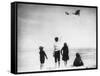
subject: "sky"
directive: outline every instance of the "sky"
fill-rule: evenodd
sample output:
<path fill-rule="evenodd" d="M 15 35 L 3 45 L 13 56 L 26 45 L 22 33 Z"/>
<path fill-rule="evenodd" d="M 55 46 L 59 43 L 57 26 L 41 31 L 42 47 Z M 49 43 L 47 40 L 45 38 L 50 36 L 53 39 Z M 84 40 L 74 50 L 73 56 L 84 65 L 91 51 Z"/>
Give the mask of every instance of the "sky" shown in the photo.
<path fill-rule="evenodd" d="M 68 42 L 67 43 L 70 49 L 71 48 L 95 48 L 96 46 L 96 8 L 87 8 L 83 7 L 59 6 L 42 5 L 28 4 L 18 4 L 18 48 L 22 50 L 20 51 L 26 50 L 30 50 L 38 48 L 40 46 L 44 46 L 44 47 L 49 49 L 53 47 L 54 39 L 54 37 L 59 37 L 59 42 L 60 40 L 62 47 L 64 42 Z M 74 15 L 71 13 L 75 13 L 74 12 L 79 9 L 80 11 L 80 16 Z M 65 13 L 66 11 L 70 13 L 69 15 L 66 15 Z"/>

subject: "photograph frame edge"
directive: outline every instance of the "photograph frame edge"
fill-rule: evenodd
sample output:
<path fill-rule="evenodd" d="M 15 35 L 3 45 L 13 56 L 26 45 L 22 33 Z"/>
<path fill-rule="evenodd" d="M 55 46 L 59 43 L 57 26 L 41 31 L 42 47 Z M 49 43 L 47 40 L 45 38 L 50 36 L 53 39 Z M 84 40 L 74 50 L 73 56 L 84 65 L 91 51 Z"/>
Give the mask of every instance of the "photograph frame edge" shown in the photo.
<path fill-rule="evenodd" d="M 14 1 L 16 2 L 11 2 L 11 73 L 16 74 L 22 74 L 37 73 L 41 73 L 56 72 L 60 72 L 71 71 L 75 71 L 90 70 L 94 70 L 98 69 L 98 6 L 93 6 L 81 5 L 77 5 L 63 4 L 48 3 L 36 2 L 28 2 Z M 57 70 L 43 71 L 39 71 L 25 72 L 18 72 L 17 67 L 17 61 L 18 63 L 17 58 L 17 4 L 32 4 L 45 5 L 49 5 L 53 6 L 51 5 L 58 6 L 67 6 L 71 7 L 69 6 L 76 7 L 81 7 L 92 8 L 96 8 L 96 68 L 91 68 L 77 69 L 62 70 Z"/>

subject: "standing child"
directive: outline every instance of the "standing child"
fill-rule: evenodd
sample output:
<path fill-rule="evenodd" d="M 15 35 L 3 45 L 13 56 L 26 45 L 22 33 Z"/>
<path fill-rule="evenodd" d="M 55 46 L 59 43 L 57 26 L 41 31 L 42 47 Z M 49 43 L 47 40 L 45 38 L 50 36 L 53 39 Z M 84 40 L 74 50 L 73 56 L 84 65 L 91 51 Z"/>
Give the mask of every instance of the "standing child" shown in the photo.
<path fill-rule="evenodd" d="M 40 55 L 40 61 L 41 65 L 40 63 L 40 69 L 44 68 L 43 67 L 44 62 L 45 64 L 45 58 L 48 59 L 48 58 L 45 52 L 44 51 L 42 46 L 39 47 L 40 51 L 39 53 Z"/>
<path fill-rule="evenodd" d="M 67 43 L 64 43 L 64 45 L 61 50 L 62 60 L 63 60 L 66 67 L 67 64 L 67 60 L 69 60 L 69 52 L 68 48 Z"/>
<path fill-rule="evenodd" d="M 55 37 L 54 41 L 55 39 L 54 49 L 54 53 L 53 54 L 55 61 L 55 67 L 57 67 L 57 63 L 59 68 L 60 66 L 60 47 L 59 38 L 57 37 Z"/>

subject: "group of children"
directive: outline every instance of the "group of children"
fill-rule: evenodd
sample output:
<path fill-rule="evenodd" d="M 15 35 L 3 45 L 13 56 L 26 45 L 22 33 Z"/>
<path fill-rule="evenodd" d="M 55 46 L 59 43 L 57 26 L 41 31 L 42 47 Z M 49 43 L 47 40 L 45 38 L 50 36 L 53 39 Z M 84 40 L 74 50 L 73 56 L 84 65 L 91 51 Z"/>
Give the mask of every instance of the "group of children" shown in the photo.
<path fill-rule="evenodd" d="M 65 67 L 67 64 L 68 59 L 69 61 L 69 50 L 67 44 L 68 43 L 64 43 L 63 47 L 61 49 L 59 45 L 60 45 L 59 40 L 59 39 L 60 38 L 56 37 L 55 37 L 54 41 L 55 39 L 54 50 L 53 54 L 55 62 L 55 67 L 58 67 L 56 66 L 60 67 L 60 54 L 62 55 L 62 59 L 64 62 Z M 40 63 L 40 69 L 44 68 L 43 67 L 43 65 L 45 61 L 45 59 L 49 59 L 48 58 L 42 46 L 39 47 L 40 53 L 39 51 L 40 57 L 40 61 L 41 65 Z M 73 66 L 82 66 L 83 64 L 82 59 L 81 61 L 81 57 L 79 53 L 76 53 L 76 57 L 74 61 Z"/>

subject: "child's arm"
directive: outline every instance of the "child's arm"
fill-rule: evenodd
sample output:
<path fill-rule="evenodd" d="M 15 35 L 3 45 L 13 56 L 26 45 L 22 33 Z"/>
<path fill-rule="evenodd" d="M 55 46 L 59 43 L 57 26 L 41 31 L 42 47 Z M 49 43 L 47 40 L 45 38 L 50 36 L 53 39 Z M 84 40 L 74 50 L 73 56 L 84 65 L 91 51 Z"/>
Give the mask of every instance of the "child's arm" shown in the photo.
<path fill-rule="evenodd" d="M 47 60 L 48 58 L 45 52 L 44 53 Z"/>
<path fill-rule="evenodd" d="M 62 47 L 61 52 L 61 56 L 63 53 L 62 54 L 63 50 L 62 52 L 63 48 Z"/>
<path fill-rule="evenodd" d="M 45 53 L 46 59 L 48 59 L 47 55 Z"/>

